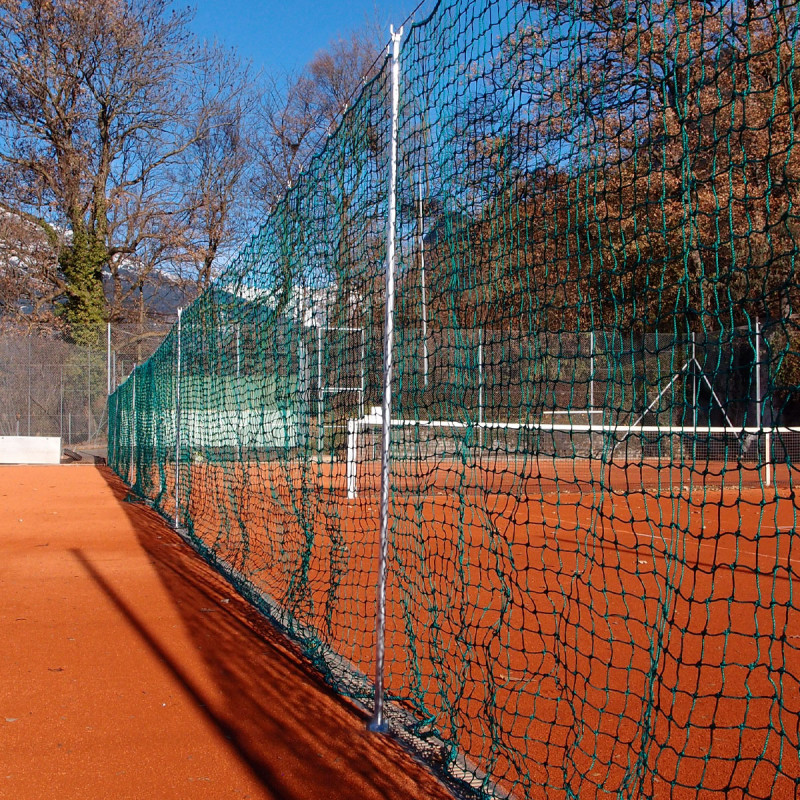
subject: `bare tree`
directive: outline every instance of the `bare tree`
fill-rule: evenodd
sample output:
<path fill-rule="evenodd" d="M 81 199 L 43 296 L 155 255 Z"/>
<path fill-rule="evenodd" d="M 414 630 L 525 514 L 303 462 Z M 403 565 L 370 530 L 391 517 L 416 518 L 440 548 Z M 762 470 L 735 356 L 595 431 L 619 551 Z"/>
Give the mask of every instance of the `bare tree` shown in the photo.
<path fill-rule="evenodd" d="M 258 97 L 249 68 L 241 65 L 233 52 L 216 47 L 206 48 L 203 72 L 198 82 L 196 91 L 199 105 L 195 111 L 197 117 L 192 126 L 198 133 L 181 157 L 180 183 L 184 188 L 181 223 L 183 262 L 188 263 L 199 290 L 207 288 L 217 271 L 218 263 L 233 255 L 239 248 L 257 217 L 245 193 L 247 181 L 253 164 L 252 115 Z"/>
<path fill-rule="evenodd" d="M 109 206 L 113 204 L 112 185 L 128 188 L 138 184 L 159 164 L 124 158 L 132 145 L 165 138 L 164 132 L 172 128 L 173 114 L 171 89 L 180 66 L 186 63 L 188 44 L 185 15 L 167 16 L 164 2 L 102 0 L 98 3 L 36 0 L 21 3 L 4 0 L 0 5 L 0 75 L 3 87 L 0 103 L 3 144 L 0 159 L 15 170 L 20 187 L 36 186 L 38 196 L 47 201 L 58 222 L 71 231 L 68 241 L 60 248 L 59 261 L 65 278 L 67 321 L 88 332 L 102 321 L 104 314 L 102 271 L 118 252 L 109 238 Z M 26 196 L 10 198 L 24 207 Z M 125 175 L 119 175 L 120 163 L 128 168 Z"/>
<path fill-rule="evenodd" d="M 57 231 L 42 220 L 10 210 L 0 201 L 0 326 L 20 330 L 29 330 L 57 326 L 59 322 L 53 313 L 52 303 L 65 289 L 58 268 L 57 256 L 60 245 L 60 237 Z"/>
<path fill-rule="evenodd" d="M 339 123 L 344 113 L 363 85 L 376 74 L 380 52 L 379 36 L 374 26 L 368 25 L 352 33 L 349 37 L 334 40 L 326 50 L 319 52 L 302 73 L 269 78 L 257 112 L 259 135 L 255 143 L 260 170 L 254 175 L 256 201 L 264 213 L 268 212 L 294 182 Z"/>
<path fill-rule="evenodd" d="M 111 315 L 119 316 L 131 294 L 139 292 L 154 269 L 178 251 L 187 219 L 185 202 L 198 209 L 197 199 L 179 188 L 186 153 L 192 147 L 209 149 L 209 142 L 230 136 L 230 119 L 238 115 L 237 105 L 241 90 L 241 72 L 231 56 L 223 60 L 217 50 L 198 47 L 188 31 L 189 11 L 172 12 L 166 0 L 0 0 L 0 161 L 8 178 L 5 205 L 66 232 L 57 248 L 64 295 L 63 313 L 75 336 L 92 338 L 107 313 L 103 285 L 104 271 L 111 273 Z M 208 275 L 211 263 L 204 257 L 202 267 Z M 219 169 L 239 169 L 228 162 Z M 219 242 L 211 245 L 216 255 Z"/>

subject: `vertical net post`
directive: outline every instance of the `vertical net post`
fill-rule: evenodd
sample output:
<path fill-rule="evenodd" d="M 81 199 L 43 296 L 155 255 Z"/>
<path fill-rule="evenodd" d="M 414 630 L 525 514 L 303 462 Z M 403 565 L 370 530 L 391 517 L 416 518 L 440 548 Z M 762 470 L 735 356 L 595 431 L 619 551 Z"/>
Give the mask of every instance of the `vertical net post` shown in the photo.
<path fill-rule="evenodd" d="M 699 384 L 698 377 L 699 365 L 696 355 L 696 335 L 693 331 L 691 334 L 691 350 L 692 354 L 691 358 L 692 366 L 692 400 L 693 418 L 692 422 L 693 426 L 692 447 L 692 467 L 694 470 L 697 460 L 697 437 L 698 415 L 698 400 Z"/>
<path fill-rule="evenodd" d="M 763 388 L 761 374 L 761 329 L 760 320 L 756 317 L 755 326 L 755 337 L 756 397 L 757 401 L 756 410 L 756 424 L 758 431 L 759 441 L 764 433 L 764 442 L 765 452 L 764 456 L 765 476 L 765 485 L 769 487 L 772 479 L 771 468 L 771 433 L 768 428 L 764 429 L 763 420 Z"/>
<path fill-rule="evenodd" d="M 63 439 L 64 427 L 63 423 L 64 409 L 64 394 L 63 371 L 63 365 L 60 368 L 60 387 L 59 410 L 59 422 L 60 438 Z"/>
<path fill-rule="evenodd" d="M 595 355 L 595 338 L 594 331 L 590 331 L 590 374 L 589 378 L 590 382 L 589 387 L 589 422 L 593 422 L 593 415 L 595 402 L 594 397 L 594 389 L 595 371 L 594 367 Z"/>
<path fill-rule="evenodd" d="M 323 345 L 323 333 L 321 324 L 318 324 L 317 331 L 317 414 L 318 421 L 317 430 L 318 445 L 317 449 L 320 454 L 323 449 L 323 423 L 324 414 L 323 381 L 322 375 L 323 365 L 323 355 L 322 351 Z"/>
<path fill-rule="evenodd" d="M 392 355 L 395 288 L 394 276 L 395 260 L 396 204 L 398 147 L 399 100 L 399 54 L 403 28 L 396 33 L 392 26 L 392 68 L 391 73 L 392 91 L 391 142 L 388 219 L 387 224 L 386 298 L 383 364 L 383 392 L 382 415 L 380 523 L 379 554 L 377 593 L 375 691 L 373 715 L 368 724 L 368 729 L 373 732 L 385 732 L 388 728 L 384 715 L 384 678 L 386 591 L 386 564 L 388 544 L 389 468 L 389 449 L 391 429 L 391 397 L 393 360 Z"/>
<path fill-rule="evenodd" d="M 422 326 L 423 366 L 423 382 L 426 390 L 428 386 L 429 370 L 428 336 L 427 327 L 427 308 L 424 241 L 424 225 L 422 180 L 420 180 L 419 187 L 419 236 L 420 258 L 421 302 Z"/>
<path fill-rule="evenodd" d="M 131 421 L 130 454 L 129 463 L 130 463 L 128 484 L 133 484 L 134 480 L 135 451 L 136 445 L 136 378 L 137 364 L 134 363 L 132 374 L 132 390 L 131 413 Z"/>
<path fill-rule="evenodd" d="M 696 430 L 698 422 L 698 386 L 697 371 L 699 367 L 696 355 L 696 336 L 693 331 L 691 334 L 691 343 L 692 383 L 692 398 L 693 420 L 693 426 Z"/>
<path fill-rule="evenodd" d="M 361 350 L 360 369 L 360 385 L 359 408 L 359 419 L 363 418 L 365 411 L 366 374 L 366 330 L 362 327 L 360 331 L 360 346 Z"/>
<path fill-rule="evenodd" d="M 359 420 L 348 419 L 347 424 L 347 455 L 346 470 L 347 496 L 349 500 L 357 498 L 357 450 L 358 430 Z"/>
<path fill-rule="evenodd" d="M 92 418 L 91 417 L 91 346 L 87 346 L 87 443 L 91 440 L 92 436 L 91 425 Z"/>
<path fill-rule="evenodd" d="M 174 480 L 175 508 L 174 525 L 176 529 L 180 527 L 179 493 L 181 438 L 181 368 L 182 364 L 181 341 L 182 317 L 182 308 L 177 308 L 176 343 L 175 384 L 175 476 Z"/>
<path fill-rule="evenodd" d="M 107 324 L 107 395 L 111 395 L 111 373 L 112 375 L 111 366 L 111 324 L 109 321 Z"/>
<path fill-rule="evenodd" d="M 478 333 L 478 427 L 479 447 L 482 452 L 484 438 L 483 425 L 484 385 L 483 350 L 483 328 L 479 328 Z"/>
<path fill-rule="evenodd" d="M 32 367 L 31 361 L 32 357 L 31 350 L 31 339 L 29 334 L 28 339 L 28 393 L 27 416 L 27 435 L 31 436 L 31 405 L 32 383 L 31 375 Z"/>
<path fill-rule="evenodd" d="M 297 337 L 298 390 L 299 404 L 303 427 L 302 441 L 303 447 L 309 446 L 310 426 L 310 372 L 305 337 L 301 327 Z"/>
<path fill-rule="evenodd" d="M 240 340 L 241 336 L 241 325 L 237 321 L 236 328 L 236 374 L 237 378 L 240 377 L 241 371 L 241 344 Z"/>

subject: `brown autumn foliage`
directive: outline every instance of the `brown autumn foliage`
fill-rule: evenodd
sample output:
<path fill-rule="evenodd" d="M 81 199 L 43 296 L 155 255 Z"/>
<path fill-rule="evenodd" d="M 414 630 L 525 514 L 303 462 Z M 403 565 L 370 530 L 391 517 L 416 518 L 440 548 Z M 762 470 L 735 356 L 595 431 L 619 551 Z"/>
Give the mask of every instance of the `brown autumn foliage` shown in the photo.
<path fill-rule="evenodd" d="M 435 239 L 430 255 L 432 305 L 460 325 L 487 325 L 556 331 L 610 327 L 628 330 L 720 330 L 761 319 L 773 322 L 773 343 L 790 356 L 788 320 L 799 311 L 795 269 L 800 238 L 800 151 L 798 147 L 800 70 L 795 59 L 797 8 L 778 0 L 714 6 L 694 0 L 632 4 L 616 0 L 588 0 L 569 4 L 558 1 L 531 4 L 531 23 L 513 32 L 485 77 L 486 93 L 472 115 L 483 122 L 474 129 L 463 172 L 477 175 L 471 219 L 447 220 L 451 231 Z M 492 91 L 517 99 L 504 133 L 490 114 Z"/>
<path fill-rule="evenodd" d="M 616 4 L 609 9 L 603 74 L 589 74 L 595 86 L 601 81 L 633 101 L 622 115 L 611 110 L 603 118 L 599 153 L 606 166 L 585 205 L 597 231 L 592 241 L 599 260 L 596 300 L 603 318 L 650 329 L 677 319 L 681 327 L 712 329 L 735 326 L 753 318 L 786 319 L 798 310 L 794 264 L 800 232 L 795 207 L 800 194 L 800 153 L 794 143 L 800 114 L 793 102 L 793 86 L 800 74 L 790 60 L 791 43 L 790 18 L 772 3 L 738 4 L 712 15 L 705 4 L 684 1 L 676 6 L 650 5 L 648 23 L 614 25 Z"/>

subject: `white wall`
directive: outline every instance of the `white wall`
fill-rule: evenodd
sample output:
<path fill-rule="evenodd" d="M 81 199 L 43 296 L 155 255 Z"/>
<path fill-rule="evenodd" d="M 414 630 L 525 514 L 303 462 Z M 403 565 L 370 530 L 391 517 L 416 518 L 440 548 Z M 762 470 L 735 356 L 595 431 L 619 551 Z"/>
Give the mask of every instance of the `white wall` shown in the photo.
<path fill-rule="evenodd" d="M 59 464 L 61 455 L 61 439 L 57 437 L 17 436 L 0 436 L 0 464 Z"/>

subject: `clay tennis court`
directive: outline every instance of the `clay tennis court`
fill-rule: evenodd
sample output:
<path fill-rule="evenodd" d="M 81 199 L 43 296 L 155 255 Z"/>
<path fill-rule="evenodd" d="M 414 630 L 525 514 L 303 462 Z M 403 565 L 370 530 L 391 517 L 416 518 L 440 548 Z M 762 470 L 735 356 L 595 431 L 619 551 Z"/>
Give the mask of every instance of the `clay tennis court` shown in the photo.
<path fill-rule="evenodd" d="M 449 797 L 440 784 L 392 740 L 366 732 L 364 715 L 329 691 L 292 648 L 148 508 L 124 501 L 128 491 L 108 469 L 78 466 L 0 467 L 0 622 L 4 652 L 0 662 L 0 797 L 36 800 L 43 798 L 332 798 Z"/>
<path fill-rule="evenodd" d="M 526 494 L 451 492 L 444 475 L 434 478 L 429 494 L 393 495 L 387 638 L 387 682 L 393 703 L 421 696 L 438 736 L 503 777 L 493 788 L 519 798 L 566 797 L 571 782 L 582 782 L 580 797 L 615 797 L 636 758 L 655 777 L 642 788 L 651 797 L 698 797 L 697 785 L 743 797 L 793 798 L 800 776 L 798 757 L 800 613 L 791 591 L 800 567 L 795 530 L 798 499 L 787 489 L 682 484 L 679 471 L 664 477 L 660 493 L 649 481 L 633 492 L 623 470 L 605 492 L 573 482 L 528 481 Z M 15 651 L 5 713 L 12 797 L 39 797 L 43 786 L 64 787 L 64 796 L 110 796 L 192 796 L 312 797 L 340 796 L 448 796 L 392 742 L 365 734 L 364 717 L 330 692 L 285 642 L 150 509 L 124 500 L 128 490 L 107 470 L 73 467 L 9 469 L 0 472 L 0 492 L 15 518 L 1 572 Z M 374 581 L 377 568 L 378 498 L 368 485 L 355 501 L 347 500 L 339 465 L 221 464 L 193 464 L 183 476 L 184 508 L 197 541 L 282 605 L 357 671 L 369 676 L 374 668 Z M 500 753 L 485 727 L 487 715 L 503 720 Z M 160 500 L 170 514 L 171 480 L 163 473 Z M 52 773 L 30 753 L 49 753 Z M 289 580 L 303 564 L 303 582 Z M 76 620 L 89 629 L 75 636 Z"/>
<path fill-rule="evenodd" d="M 500 787 L 518 797 L 566 797 L 572 782 L 583 784 L 580 797 L 616 797 L 635 762 L 654 776 L 641 788 L 646 797 L 696 798 L 699 784 L 724 796 L 794 798 L 800 775 L 797 744 L 800 713 L 800 611 L 793 596 L 800 560 L 795 530 L 798 507 L 788 475 L 775 487 L 728 486 L 711 472 L 705 482 L 676 467 L 648 482 L 624 469 L 609 472 L 610 481 L 600 486 L 550 475 L 528 477 L 523 494 L 455 490 L 468 471 L 429 468 L 429 492 L 420 495 L 418 478 L 407 496 L 397 489 L 390 505 L 393 533 L 388 594 L 387 673 L 390 697 L 421 698 L 439 733 L 477 763 L 491 761 Z M 186 508 L 196 536 L 222 560 L 233 565 L 365 674 L 373 670 L 374 578 L 377 568 L 378 495 L 368 487 L 355 502 L 346 500 L 338 465 L 272 465 L 193 465 L 186 473 Z M 286 587 L 304 556 L 303 595 Z M 503 731 L 487 729 L 492 719 L 502 720 Z"/>

